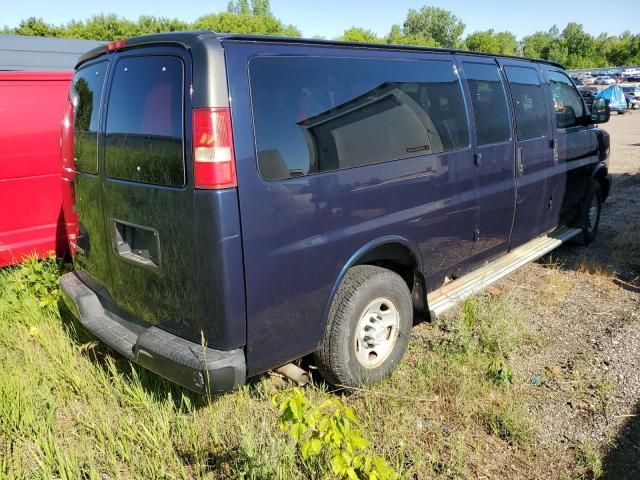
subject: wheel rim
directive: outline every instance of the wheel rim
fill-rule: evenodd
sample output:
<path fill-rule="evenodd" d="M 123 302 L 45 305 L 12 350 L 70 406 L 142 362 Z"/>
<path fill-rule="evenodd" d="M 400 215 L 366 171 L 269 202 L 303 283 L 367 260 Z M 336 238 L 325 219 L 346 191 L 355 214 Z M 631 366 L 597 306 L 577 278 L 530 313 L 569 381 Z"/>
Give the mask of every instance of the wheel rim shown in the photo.
<path fill-rule="evenodd" d="M 594 195 L 591 202 L 588 212 L 587 225 L 587 231 L 592 232 L 595 228 L 598 216 L 599 207 L 598 198 Z"/>
<path fill-rule="evenodd" d="M 357 326 L 355 338 L 355 349 L 356 357 L 361 365 L 366 368 L 374 368 L 379 366 L 389 357 L 395 346 L 398 337 L 400 318 L 398 310 L 392 301 L 387 298 L 379 297 L 369 303 L 362 313 Z"/>

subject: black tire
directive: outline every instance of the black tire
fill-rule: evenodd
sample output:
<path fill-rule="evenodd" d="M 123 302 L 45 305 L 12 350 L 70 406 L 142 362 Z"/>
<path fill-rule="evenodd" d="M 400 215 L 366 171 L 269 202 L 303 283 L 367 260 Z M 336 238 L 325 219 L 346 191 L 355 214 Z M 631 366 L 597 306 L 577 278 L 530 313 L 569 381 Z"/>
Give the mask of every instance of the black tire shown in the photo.
<path fill-rule="evenodd" d="M 594 241 L 598 230 L 602 207 L 602 191 L 599 182 L 592 179 L 587 189 L 584 200 L 581 207 L 580 218 L 580 225 L 583 231 L 582 236 L 582 244 L 587 245 Z M 595 208 L 595 212 L 590 209 Z"/>
<path fill-rule="evenodd" d="M 369 265 L 360 265 L 352 268 L 348 271 L 337 290 L 331 306 L 323 339 L 320 348 L 315 354 L 316 365 L 327 383 L 338 386 L 356 387 L 378 382 L 388 376 L 400 361 L 406 350 L 412 326 L 413 308 L 409 289 L 403 278 L 391 270 Z M 362 346 L 356 338 L 356 333 L 360 330 L 361 320 L 365 323 L 364 329 L 369 328 L 365 315 L 369 307 L 381 298 L 391 302 L 391 307 L 396 309 L 397 315 L 393 317 L 399 319 L 393 346 L 388 348 L 386 355 L 379 365 L 367 367 L 361 363 L 356 352 Z M 391 341 L 383 338 L 383 342 Z"/>

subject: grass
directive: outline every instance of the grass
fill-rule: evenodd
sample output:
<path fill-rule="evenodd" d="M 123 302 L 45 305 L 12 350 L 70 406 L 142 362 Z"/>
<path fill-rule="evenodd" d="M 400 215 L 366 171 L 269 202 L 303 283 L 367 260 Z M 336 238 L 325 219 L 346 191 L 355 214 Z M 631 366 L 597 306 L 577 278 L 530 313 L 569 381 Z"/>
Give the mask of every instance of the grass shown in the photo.
<path fill-rule="evenodd" d="M 207 400 L 173 385 L 123 359 L 92 338 L 58 302 L 48 301 L 58 295 L 54 283 L 34 290 L 32 280 L 57 272 L 62 267 L 51 259 L 0 271 L 0 430 L 0 478 L 125 478 L 308 478 L 310 473 L 294 442 L 279 426 L 277 411 L 270 402 L 273 395 L 289 387 L 280 377 L 264 375 L 237 391 Z M 509 366 L 527 338 L 521 312 L 500 298 L 479 297 L 469 300 L 458 311 L 433 324 L 417 326 L 406 357 L 395 374 L 382 384 L 364 389 L 334 392 L 317 378 L 303 393 L 312 406 L 334 398 L 356 411 L 363 436 L 371 443 L 372 451 L 386 460 L 402 478 L 468 478 L 487 472 L 503 478 L 507 464 L 534 469 L 550 454 L 533 443 L 535 436 L 522 385 Z M 316 466 L 312 476 L 334 478 L 330 465 L 322 462 Z"/>
<path fill-rule="evenodd" d="M 640 269 L 640 224 L 637 222 L 629 222 L 616 236 L 612 241 L 613 256 L 619 263 Z"/>

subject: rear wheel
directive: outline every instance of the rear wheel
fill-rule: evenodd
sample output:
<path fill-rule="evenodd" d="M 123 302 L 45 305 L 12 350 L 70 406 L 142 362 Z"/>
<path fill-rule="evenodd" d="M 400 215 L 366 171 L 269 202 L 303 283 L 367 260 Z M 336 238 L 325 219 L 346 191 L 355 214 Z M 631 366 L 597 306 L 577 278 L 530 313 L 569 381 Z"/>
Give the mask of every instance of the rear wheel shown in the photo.
<path fill-rule="evenodd" d="M 331 307 L 326 329 L 320 349 L 315 354 L 316 364 L 326 381 L 334 385 L 341 385 L 354 387 L 379 381 L 388 376 L 400 361 L 406 350 L 411 328 L 413 311 L 410 293 L 405 281 L 395 272 L 375 266 L 363 265 L 351 268 L 346 274 L 337 291 Z"/>
<path fill-rule="evenodd" d="M 591 180 L 588 188 L 585 197 L 582 207 L 581 215 L 582 236 L 583 243 L 587 245 L 593 242 L 596 236 L 600 220 L 602 204 L 602 191 L 599 183 L 595 180 Z"/>

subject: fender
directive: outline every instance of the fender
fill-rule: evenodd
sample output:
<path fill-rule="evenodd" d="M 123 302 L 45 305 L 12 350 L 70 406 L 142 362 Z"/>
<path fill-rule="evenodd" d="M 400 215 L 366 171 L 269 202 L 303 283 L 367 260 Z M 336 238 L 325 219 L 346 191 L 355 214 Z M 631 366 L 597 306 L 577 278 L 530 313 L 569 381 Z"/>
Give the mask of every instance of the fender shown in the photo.
<path fill-rule="evenodd" d="M 591 174 L 591 178 L 596 180 L 600 183 L 603 195 L 603 202 L 606 201 L 610 191 L 611 183 L 611 179 L 608 175 L 608 165 L 603 161 L 599 161 L 596 165 Z"/>
<path fill-rule="evenodd" d="M 322 320 L 326 322 L 334 296 L 347 271 L 353 266 L 368 252 L 375 248 L 383 245 L 392 243 L 399 244 L 407 248 L 411 253 L 416 263 L 418 272 L 422 272 L 422 260 L 416 247 L 405 237 L 393 235 L 389 235 L 378 238 L 366 243 L 361 247 L 349 258 L 340 271 L 331 289 L 324 306 Z M 426 292 L 424 295 L 426 303 Z M 423 286 L 424 289 L 424 281 Z"/>

